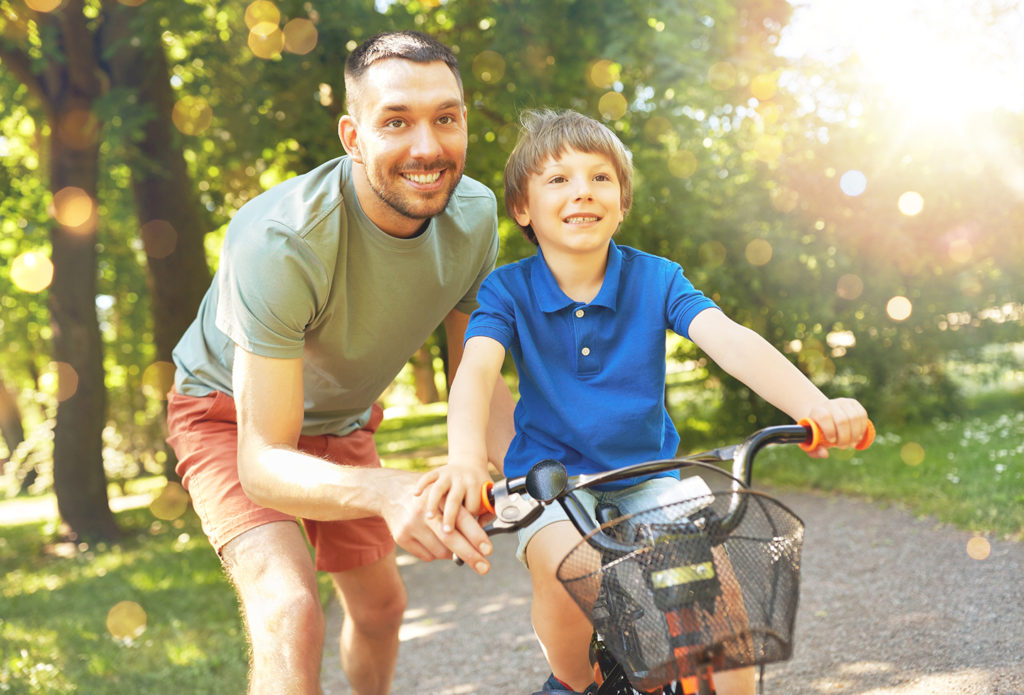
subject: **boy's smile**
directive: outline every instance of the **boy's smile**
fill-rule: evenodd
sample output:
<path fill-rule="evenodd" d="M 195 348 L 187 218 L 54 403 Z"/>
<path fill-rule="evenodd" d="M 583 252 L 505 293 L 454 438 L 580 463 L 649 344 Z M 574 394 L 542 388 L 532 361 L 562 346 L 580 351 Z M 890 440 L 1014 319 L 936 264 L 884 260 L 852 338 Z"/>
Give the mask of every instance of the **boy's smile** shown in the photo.
<path fill-rule="evenodd" d="M 544 162 L 539 173 L 530 175 L 527 186 L 527 204 L 514 217 L 521 226 L 530 225 L 547 258 L 557 253 L 583 253 L 596 251 L 605 252 L 610 240 L 624 217 L 621 199 L 621 187 L 611 160 L 603 154 L 568 149 Z"/>

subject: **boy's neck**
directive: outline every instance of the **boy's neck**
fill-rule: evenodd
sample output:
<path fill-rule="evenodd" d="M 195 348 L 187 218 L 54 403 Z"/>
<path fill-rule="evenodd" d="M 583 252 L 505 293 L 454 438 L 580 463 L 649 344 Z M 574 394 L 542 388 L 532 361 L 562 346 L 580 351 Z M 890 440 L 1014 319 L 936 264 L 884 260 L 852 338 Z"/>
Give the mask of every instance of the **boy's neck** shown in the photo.
<path fill-rule="evenodd" d="M 603 284 L 608 258 L 608 249 L 594 253 L 581 254 L 544 252 L 544 259 L 561 290 L 573 301 L 588 304 L 598 295 Z"/>

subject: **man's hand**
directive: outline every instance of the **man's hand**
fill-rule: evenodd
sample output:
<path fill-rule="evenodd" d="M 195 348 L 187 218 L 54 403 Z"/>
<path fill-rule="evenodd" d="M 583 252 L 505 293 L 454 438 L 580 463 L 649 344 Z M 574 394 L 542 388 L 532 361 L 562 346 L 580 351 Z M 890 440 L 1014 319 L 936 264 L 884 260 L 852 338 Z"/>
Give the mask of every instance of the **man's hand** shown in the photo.
<path fill-rule="evenodd" d="M 399 546 L 421 560 L 451 559 L 453 553 L 482 576 L 490 569 L 485 556 L 490 554 L 493 548 L 489 538 L 473 515 L 462 506 L 458 507 L 450 530 L 444 530 L 442 518 L 435 514 L 428 519 L 426 497 L 418 493 L 420 475 L 398 471 L 389 471 L 390 475 L 386 489 L 378 490 L 381 497 L 381 515 Z"/>

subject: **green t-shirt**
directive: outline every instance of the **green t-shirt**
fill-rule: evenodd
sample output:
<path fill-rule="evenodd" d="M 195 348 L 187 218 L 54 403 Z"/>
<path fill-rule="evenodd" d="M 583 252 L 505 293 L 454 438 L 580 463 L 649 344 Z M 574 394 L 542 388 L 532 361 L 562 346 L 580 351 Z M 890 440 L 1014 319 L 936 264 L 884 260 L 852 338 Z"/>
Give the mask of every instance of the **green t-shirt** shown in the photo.
<path fill-rule="evenodd" d="M 411 239 L 394 238 L 381 230 L 363 213 L 355 194 L 349 157 L 341 157 L 274 187 L 245 204 L 229 223 L 218 270 L 194 321 L 174 350 L 177 391 L 199 397 L 218 390 L 232 396 L 232 364 L 235 344 L 263 357 L 303 358 L 304 412 L 303 434 L 345 434 L 365 424 L 370 407 L 453 307 L 468 314 L 476 308 L 476 294 L 482 280 L 495 266 L 498 244 L 495 196 L 488 188 L 464 175 L 444 212 L 432 219 L 423 233 Z"/>

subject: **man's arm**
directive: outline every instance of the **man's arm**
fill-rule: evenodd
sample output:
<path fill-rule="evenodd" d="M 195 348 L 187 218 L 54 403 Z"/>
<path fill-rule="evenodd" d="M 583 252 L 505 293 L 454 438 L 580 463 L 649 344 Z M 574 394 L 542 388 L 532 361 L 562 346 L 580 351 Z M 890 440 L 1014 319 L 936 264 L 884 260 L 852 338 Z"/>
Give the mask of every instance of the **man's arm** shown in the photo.
<path fill-rule="evenodd" d="M 486 440 L 488 460 L 502 473 L 505 455 L 514 436 L 514 414 L 515 402 L 507 385 L 500 375 L 495 382 L 490 401 L 489 416 L 487 420 Z M 460 311 L 453 309 L 444 320 L 448 346 L 448 351 L 451 379 L 453 379 L 461 362 L 464 349 L 464 339 L 470 316 Z M 449 394 L 451 386 L 449 382 Z"/>
<path fill-rule="evenodd" d="M 692 320 L 688 330 L 691 340 L 724 370 L 795 420 L 810 418 L 819 425 L 826 440 L 840 446 L 852 446 L 860 440 L 867 426 L 867 413 L 857 400 L 846 398 L 829 399 L 777 349 L 755 332 L 733 321 L 718 309 L 705 309 Z"/>
<path fill-rule="evenodd" d="M 399 545 L 422 560 L 448 558 L 453 551 L 473 567 L 486 571 L 486 561 L 477 548 L 491 547 L 475 519 L 467 513 L 458 518 L 455 531 L 443 532 L 438 521 L 425 519 L 422 500 L 414 494 L 419 475 L 401 471 L 340 465 L 303 453 L 296 448 L 303 420 L 302 362 L 300 358 L 280 359 L 261 357 L 236 346 L 234 364 L 233 388 L 238 416 L 238 461 L 239 477 L 245 493 L 256 503 L 304 518 L 323 520 L 344 520 L 379 515 L 384 519 Z"/>

